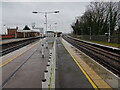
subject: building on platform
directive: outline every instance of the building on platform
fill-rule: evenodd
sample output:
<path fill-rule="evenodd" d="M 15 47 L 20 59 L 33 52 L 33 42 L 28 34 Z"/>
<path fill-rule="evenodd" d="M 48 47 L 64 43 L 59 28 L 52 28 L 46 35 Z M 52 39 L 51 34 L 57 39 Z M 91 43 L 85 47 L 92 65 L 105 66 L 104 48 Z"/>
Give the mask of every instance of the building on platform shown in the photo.
<path fill-rule="evenodd" d="M 18 27 L 14 28 L 7 28 L 7 30 L 8 34 L 6 35 L 2 35 L 3 40 L 5 38 L 25 38 L 34 37 L 41 36 L 40 32 L 32 29 L 32 31 L 27 25 L 22 29 L 18 29 Z"/>
<path fill-rule="evenodd" d="M 53 31 L 46 31 L 45 34 L 46 32 L 46 37 L 54 37 L 55 36 L 55 32 Z"/>
<path fill-rule="evenodd" d="M 2 35 L 2 39 L 15 38 L 15 35 L 18 29 L 18 27 L 14 28 L 7 28 L 7 30 L 8 34 L 6 34 Z"/>
<path fill-rule="evenodd" d="M 56 32 L 52 31 L 48 30 L 50 31 L 46 31 L 46 37 L 55 37 L 57 34 L 57 37 L 60 37 L 62 34 L 62 32 Z"/>

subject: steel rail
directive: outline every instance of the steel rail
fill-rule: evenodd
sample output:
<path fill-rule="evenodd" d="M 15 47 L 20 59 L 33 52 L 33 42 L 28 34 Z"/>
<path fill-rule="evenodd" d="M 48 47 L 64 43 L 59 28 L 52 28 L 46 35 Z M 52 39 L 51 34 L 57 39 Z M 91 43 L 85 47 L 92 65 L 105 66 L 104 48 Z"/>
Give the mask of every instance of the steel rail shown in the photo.
<path fill-rule="evenodd" d="M 35 39 L 31 39 L 23 42 L 19 41 L 22 42 L 17 45 L 16 44 L 18 43 L 16 43 L 12 46 L 0 51 L 0 56 L 2 56 L 14 51 L 25 46 L 38 40 L 38 39 L 33 40 Z"/>
<path fill-rule="evenodd" d="M 74 46 L 89 56 L 104 66 L 114 73 L 118 76 L 120 76 L 120 61 L 118 55 L 117 55 L 113 53 L 115 55 L 112 55 L 112 52 L 110 52 L 103 50 L 100 48 L 95 47 L 83 42 L 81 42 L 77 40 L 73 39 L 75 38 L 69 37 L 70 38 L 66 37 L 62 37 Z"/>

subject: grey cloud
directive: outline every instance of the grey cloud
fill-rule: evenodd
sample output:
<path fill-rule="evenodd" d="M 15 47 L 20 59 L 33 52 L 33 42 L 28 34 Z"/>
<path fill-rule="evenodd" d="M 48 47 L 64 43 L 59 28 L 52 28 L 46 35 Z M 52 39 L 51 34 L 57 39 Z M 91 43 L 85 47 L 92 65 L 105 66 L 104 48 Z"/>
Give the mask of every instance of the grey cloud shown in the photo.
<path fill-rule="evenodd" d="M 40 27 L 44 27 L 45 19 L 44 14 L 38 14 L 36 15 L 31 12 L 33 11 L 51 11 L 58 10 L 61 12 L 58 14 L 49 14 L 48 17 L 48 25 L 51 24 L 55 23 L 56 22 L 58 23 L 57 28 L 57 30 L 64 32 L 68 32 L 72 31 L 70 29 L 70 25 L 74 20 L 76 16 L 79 16 L 83 14 L 81 13 L 84 13 L 86 6 L 86 5 L 90 4 L 87 2 L 6 2 L 2 3 L 2 11 L 3 9 L 2 16 L 3 14 L 2 20 L 3 24 L 6 24 L 6 27 L 17 26 L 19 26 L 21 28 L 25 25 L 27 25 L 32 26 L 30 25 L 34 22 L 36 22 L 36 24 Z M 53 24 L 52 26 L 54 26 Z"/>

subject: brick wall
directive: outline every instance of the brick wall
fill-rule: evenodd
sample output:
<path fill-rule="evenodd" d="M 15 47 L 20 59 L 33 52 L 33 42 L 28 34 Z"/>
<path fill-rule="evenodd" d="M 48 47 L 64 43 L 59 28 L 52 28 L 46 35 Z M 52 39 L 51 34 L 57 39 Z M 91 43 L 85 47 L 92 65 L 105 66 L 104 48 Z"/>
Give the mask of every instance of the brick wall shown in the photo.
<path fill-rule="evenodd" d="M 2 35 L 2 39 L 13 38 L 15 38 L 15 35 Z"/>
<path fill-rule="evenodd" d="M 8 29 L 8 35 L 15 35 L 15 34 L 17 30 L 15 29 Z"/>

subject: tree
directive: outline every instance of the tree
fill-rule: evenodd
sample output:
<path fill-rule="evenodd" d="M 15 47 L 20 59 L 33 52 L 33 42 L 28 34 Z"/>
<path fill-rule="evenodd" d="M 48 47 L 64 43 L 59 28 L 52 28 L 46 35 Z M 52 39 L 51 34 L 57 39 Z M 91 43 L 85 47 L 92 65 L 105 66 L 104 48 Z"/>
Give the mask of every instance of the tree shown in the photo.
<path fill-rule="evenodd" d="M 76 22 L 71 25 L 71 27 L 72 27 L 74 31 L 73 32 L 74 34 L 81 35 L 81 32 L 79 20 L 77 18 Z"/>
<path fill-rule="evenodd" d="M 74 34 L 77 34 L 82 35 L 80 34 L 89 35 L 90 33 L 90 28 L 92 31 L 92 35 L 104 35 L 104 34 L 109 32 L 109 28 L 110 30 L 111 36 L 114 33 L 116 25 L 119 24 L 119 20 L 120 20 L 119 18 L 120 10 L 118 6 L 119 6 L 118 4 L 120 3 L 116 2 L 91 2 L 87 7 L 86 11 L 85 12 L 81 17 L 76 17 L 78 18 L 74 21 L 76 22 L 72 24 L 71 27 L 73 28 L 74 32 Z M 119 27 L 120 29 L 120 26 Z"/>

